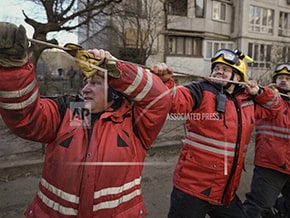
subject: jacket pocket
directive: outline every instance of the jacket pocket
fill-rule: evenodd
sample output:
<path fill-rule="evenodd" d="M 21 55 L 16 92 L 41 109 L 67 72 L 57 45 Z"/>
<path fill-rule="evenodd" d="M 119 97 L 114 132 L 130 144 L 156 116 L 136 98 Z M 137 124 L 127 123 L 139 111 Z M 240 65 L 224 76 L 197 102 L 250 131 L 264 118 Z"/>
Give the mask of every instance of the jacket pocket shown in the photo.
<path fill-rule="evenodd" d="M 180 160 L 178 164 L 180 164 L 179 173 L 178 171 L 179 178 L 178 180 L 183 184 L 191 191 L 205 195 L 210 196 L 212 190 L 216 188 L 217 183 L 215 181 L 219 174 L 223 174 L 223 168 L 221 163 L 219 159 L 214 157 L 210 157 L 210 154 L 206 154 L 202 152 L 192 151 L 188 151 L 182 155 L 184 155 Z"/>

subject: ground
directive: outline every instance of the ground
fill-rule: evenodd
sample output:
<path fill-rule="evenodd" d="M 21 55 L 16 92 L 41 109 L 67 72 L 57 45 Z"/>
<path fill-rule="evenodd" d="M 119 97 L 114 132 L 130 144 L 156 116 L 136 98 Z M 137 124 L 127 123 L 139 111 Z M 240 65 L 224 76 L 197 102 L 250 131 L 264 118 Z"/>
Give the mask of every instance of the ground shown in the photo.
<path fill-rule="evenodd" d="M 0 194 L 0 218 L 20 218 L 24 217 L 23 213 L 32 200 L 38 188 L 38 181 L 39 181 L 43 157 L 43 146 L 39 143 L 31 142 L 17 137 L 6 128 L 0 119 Z M 178 158 L 181 145 L 181 139 L 184 134 L 184 129 L 183 122 L 177 121 L 167 121 L 152 148 L 147 153 L 143 174 L 142 183 L 144 200 L 148 210 L 148 218 L 165 218 L 168 212 L 170 200 L 170 195 L 172 188 L 172 175 Z M 249 146 L 249 151 L 247 155 L 245 167 L 247 171 L 243 172 L 240 186 L 238 194 L 243 201 L 246 193 L 249 189 L 253 166 L 252 163 L 254 147 L 252 142 Z"/>

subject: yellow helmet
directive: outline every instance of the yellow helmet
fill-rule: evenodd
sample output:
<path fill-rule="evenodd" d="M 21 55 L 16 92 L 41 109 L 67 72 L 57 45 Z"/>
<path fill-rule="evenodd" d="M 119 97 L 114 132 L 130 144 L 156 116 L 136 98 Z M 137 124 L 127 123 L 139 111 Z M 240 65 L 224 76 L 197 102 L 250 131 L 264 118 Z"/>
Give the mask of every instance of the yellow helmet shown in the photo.
<path fill-rule="evenodd" d="M 281 63 L 283 64 L 279 64 L 277 65 L 273 74 L 272 77 L 273 82 L 275 82 L 277 76 L 282 74 L 289 75 L 290 77 L 290 63 Z"/>
<path fill-rule="evenodd" d="M 240 74 L 242 78 L 241 81 L 246 81 L 246 65 L 244 61 L 241 59 L 244 57 L 241 57 L 238 50 L 236 50 L 237 52 L 232 51 L 227 49 L 222 49 L 218 50 L 211 60 L 213 68 L 216 63 L 222 63 L 227 65 L 237 70 Z"/>

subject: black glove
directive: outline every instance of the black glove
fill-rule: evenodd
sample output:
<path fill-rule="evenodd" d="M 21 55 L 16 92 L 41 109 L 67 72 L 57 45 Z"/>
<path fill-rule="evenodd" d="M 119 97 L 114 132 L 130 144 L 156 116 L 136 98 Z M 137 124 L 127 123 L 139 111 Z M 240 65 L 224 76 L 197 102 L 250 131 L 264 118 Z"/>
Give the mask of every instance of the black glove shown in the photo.
<path fill-rule="evenodd" d="M 0 66 L 5 67 L 19 67 L 23 65 L 27 62 L 28 58 L 28 41 L 25 28 L 21 25 L 18 27 L 14 24 L 6 22 L 0 22 Z"/>

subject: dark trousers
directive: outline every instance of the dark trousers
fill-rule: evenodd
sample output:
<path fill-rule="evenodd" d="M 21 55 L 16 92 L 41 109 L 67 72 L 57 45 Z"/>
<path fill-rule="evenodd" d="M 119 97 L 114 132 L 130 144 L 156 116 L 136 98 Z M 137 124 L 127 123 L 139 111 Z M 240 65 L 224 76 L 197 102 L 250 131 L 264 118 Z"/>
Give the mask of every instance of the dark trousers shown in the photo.
<path fill-rule="evenodd" d="M 215 205 L 187 194 L 181 191 L 174 187 L 171 196 L 171 201 L 170 210 L 167 218 L 205 218 L 207 213 L 211 218 L 246 218 L 243 208 L 242 203 L 237 195 L 232 202 L 229 207 L 217 205 Z"/>
<path fill-rule="evenodd" d="M 259 218 L 261 214 L 262 214 L 272 208 L 275 204 L 276 200 L 280 193 L 282 193 L 284 200 L 284 206 L 288 217 L 290 217 L 290 176 L 286 174 L 281 173 L 274 170 L 264 168 L 256 166 L 254 169 L 254 171 L 252 179 L 250 192 L 246 194 L 246 199 L 244 203 L 244 207 L 245 211 L 249 218 Z"/>
<path fill-rule="evenodd" d="M 290 203 L 288 198 L 288 201 L 286 201 L 283 195 L 279 197 L 276 201 L 274 207 L 272 211 L 278 210 L 280 214 L 283 214 L 284 216 L 284 218 L 290 218 Z M 288 183 L 289 185 L 287 191 L 288 189 L 288 194 L 290 191 L 290 183 Z M 263 218 L 265 217 L 263 216 L 262 216 Z"/>

